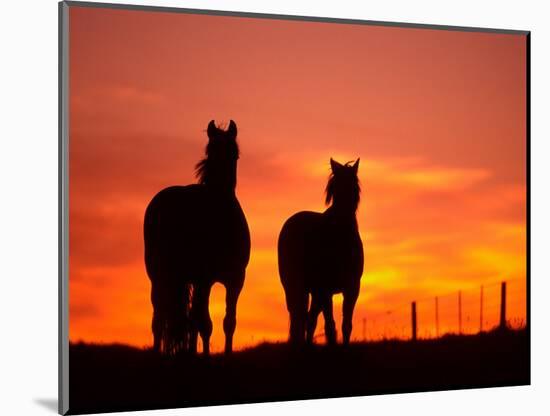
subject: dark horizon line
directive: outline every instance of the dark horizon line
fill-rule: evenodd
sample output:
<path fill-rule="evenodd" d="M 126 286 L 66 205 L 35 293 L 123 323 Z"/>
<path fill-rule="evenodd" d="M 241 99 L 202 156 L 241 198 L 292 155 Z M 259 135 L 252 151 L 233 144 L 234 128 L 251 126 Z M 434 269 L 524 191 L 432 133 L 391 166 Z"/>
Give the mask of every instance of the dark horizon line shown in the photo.
<path fill-rule="evenodd" d="M 505 329 L 495 327 L 481 332 L 469 333 L 448 332 L 434 337 L 418 337 L 415 341 L 409 337 L 402 338 L 398 337 L 392 337 L 376 339 L 360 339 L 350 340 L 350 346 L 355 345 L 368 345 L 384 343 L 413 343 L 436 342 L 452 338 L 470 338 L 484 336 L 489 336 L 507 333 L 519 333 L 527 331 L 527 326 L 525 325 L 517 328 L 509 327 Z M 138 350 L 146 352 L 152 350 L 152 345 L 146 345 L 142 346 L 121 342 L 106 342 L 88 341 L 81 339 L 75 341 L 69 340 L 69 347 L 87 347 L 110 348 L 126 348 Z M 262 340 L 255 343 L 249 344 L 240 348 L 236 348 L 234 352 L 241 352 L 255 349 L 262 346 L 274 346 L 289 345 L 288 340 L 282 339 L 280 340 Z M 312 344 L 312 348 L 334 348 L 335 346 L 329 346 L 323 342 Z M 224 351 L 212 351 L 210 355 L 224 355 Z M 336 348 L 347 348 L 341 344 L 337 344 Z M 315 337 L 324 336 L 324 334 L 319 334 Z"/>
<path fill-rule="evenodd" d="M 337 18 L 314 16 L 292 15 L 268 13 L 219 10 L 186 8 L 167 6 L 139 5 L 95 2 L 64 0 L 59 3 L 69 6 L 95 8 L 103 8 L 123 10 L 175 13 L 248 18 L 253 18 L 294 21 L 300 21 L 324 23 L 349 24 L 404 28 L 453 31 L 516 35 L 530 35 L 531 31 L 525 30 L 460 26 L 417 23 L 394 22 L 345 18 Z"/>

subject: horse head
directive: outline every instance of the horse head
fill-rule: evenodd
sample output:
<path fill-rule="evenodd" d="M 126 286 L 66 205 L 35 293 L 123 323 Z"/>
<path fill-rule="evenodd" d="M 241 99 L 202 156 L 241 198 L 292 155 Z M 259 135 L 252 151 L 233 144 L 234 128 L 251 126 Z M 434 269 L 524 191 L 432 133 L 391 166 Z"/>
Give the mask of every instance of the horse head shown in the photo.
<path fill-rule="evenodd" d="M 352 161 L 345 164 L 341 164 L 330 158 L 331 172 L 326 188 L 326 197 L 325 201 L 327 205 L 332 204 L 333 207 L 337 208 L 355 213 L 359 204 L 360 196 L 360 186 L 358 177 L 359 157 L 352 165 Z"/>
<path fill-rule="evenodd" d="M 214 119 L 208 124 L 207 131 L 207 135 L 209 140 L 205 152 L 205 158 L 200 161 L 196 166 L 196 175 L 200 183 L 222 189 L 234 190 L 236 185 L 236 177 L 237 161 L 239 157 L 239 148 L 237 142 L 237 127 L 235 122 L 231 120 L 227 129 L 223 129 L 215 124 Z"/>

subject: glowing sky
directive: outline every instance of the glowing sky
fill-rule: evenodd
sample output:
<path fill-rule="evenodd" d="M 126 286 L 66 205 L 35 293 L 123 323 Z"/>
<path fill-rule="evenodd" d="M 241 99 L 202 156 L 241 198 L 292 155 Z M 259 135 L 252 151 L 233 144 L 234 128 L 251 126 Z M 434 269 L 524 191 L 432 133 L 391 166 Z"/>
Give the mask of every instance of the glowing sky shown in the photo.
<path fill-rule="evenodd" d="M 525 319 L 526 233 L 526 46 L 525 36 L 259 19 L 70 7 L 70 339 L 98 342 L 120 342 L 143 346 L 152 344 L 150 286 L 143 263 L 142 219 L 146 206 L 155 193 L 169 185 L 194 183 L 193 166 L 203 156 L 207 122 L 236 120 L 239 130 L 240 157 L 237 192 L 252 233 L 251 259 L 239 305 L 235 343 L 238 348 L 265 340 L 285 340 L 289 324 L 276 265 L 276 240 L 284 220 L 298 210 L 322 210 L 330 156 L 343 163 L 361 156 L 362 198 L 357 218 L 365 248 L 365 271 L 355 315 L 354 338 L 362 338 L 362 319 L 367 318 L 367 337 L 379 336 L 381 328 L 369 327 L 393 310 L 402 315 L 392 327 L 408 331 L 410 301 L 419 299 L 419 332 L 433 331 L 433 296 L 451 294 L 440 299 L 441 328 L 456 326 L 456 291 L 463 290 L 465 331 L 479 328 L 479 287 L 509 280 L 509 316 Z M 211 312 L 214 323 L 213 350 L 219 350 L 223 342 L 224 289 L 217 284 L 212 293 Z M 498 285 L 485 288 L 487 323 L 497 323 Z M 340 304 L 337 298 L 336 315 L 340 323 Z"/>

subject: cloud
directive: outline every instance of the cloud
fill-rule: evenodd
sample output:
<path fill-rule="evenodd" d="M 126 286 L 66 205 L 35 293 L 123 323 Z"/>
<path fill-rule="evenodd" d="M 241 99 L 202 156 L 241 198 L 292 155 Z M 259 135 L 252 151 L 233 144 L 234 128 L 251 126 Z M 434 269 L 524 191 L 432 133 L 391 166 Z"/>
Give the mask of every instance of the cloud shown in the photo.
<path fill-rule="evenodd" d="M 69 312 L 71 319 L 77 320 L 88 319 L 101 319 L 101 314 L 97 304 L 93 303 L 87 303 L 79 298 L 77 302 L 74 301 L 70 303 L 70 308 Z"/>
<path fill-rule="evenodd" d="M 137 103 L 148 104 L 162 104 L 165 98 L 157 92 L 145 90 L 131 85 L 112 85 L 114 86 L 104 88 L 97 90 L 102 95 L 104 95 L 107 100 L 111 99 L 121 104 Z"/>
<path fill-rule="evenodd" d="M 141 206 L 133 209 L 119 210 L 113 209 L 114 207 L 107 205 L 94 204 L 91 208 L 71 209 L 70 222 L 69 250 L 71 259 L 71 265 L 78 267 L 117 266 L 134 263 L 143 256 L 142 219 Z"/>
<path fill-rule="evenodd" d="M 361 157 L 359 175 L 368 188 L 381 186 L 390 187 L 394 190 L 400 190 L 404 189 L 434 191 L 442 190 L 446 191 L 465 190 L 491 177 L 492 173 L 487 168 L 466 168 L 443 166 L 427 162 L 424 158 L 411 156 L 399 158 L 381 158 L 375 159 Z M 305 168 L 307 174 L 315 176 L 326 176 L 329 172 L 328 155 L 319 156 L 311 155 Z M 330 156 L 343 163 L 356 159 L 362 155 L 350 155 L 337 154 Z"/>

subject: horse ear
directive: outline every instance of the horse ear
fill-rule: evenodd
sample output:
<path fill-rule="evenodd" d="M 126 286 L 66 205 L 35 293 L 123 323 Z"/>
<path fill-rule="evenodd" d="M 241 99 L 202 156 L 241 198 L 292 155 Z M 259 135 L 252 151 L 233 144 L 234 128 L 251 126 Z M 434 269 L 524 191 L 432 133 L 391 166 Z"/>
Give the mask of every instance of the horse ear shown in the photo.
<path fill-rule="evenodd" d="M 353 167 L 353 172 L 354 170 L 355 175 L 357 175 L 359 166 L 360 158 L 358 158 L 352 167 Z"/>
<path fill-rule="evenodd" d="M 331 168 L 333 173 L 335 174 L 344 166 L 339 163 L 331 158 L 330 161 Z"/>
<path fill-rule="evenodd" d="M 227 130 L 227 134 L 229 138 L 234 139 L 232 140 L 236 139 L 237 133 L 237 128 L 236 123 L 232 120 L 230 120 L 229 126 Z"/>
<path fill-rule="evenodd" d="M 209 124 L 208 123 L 207 134 L 210 140 L 212 140 L 218 135 L 216 134 L 218 130 L 215 124 L 214 120 L 211 120 Z"/>

